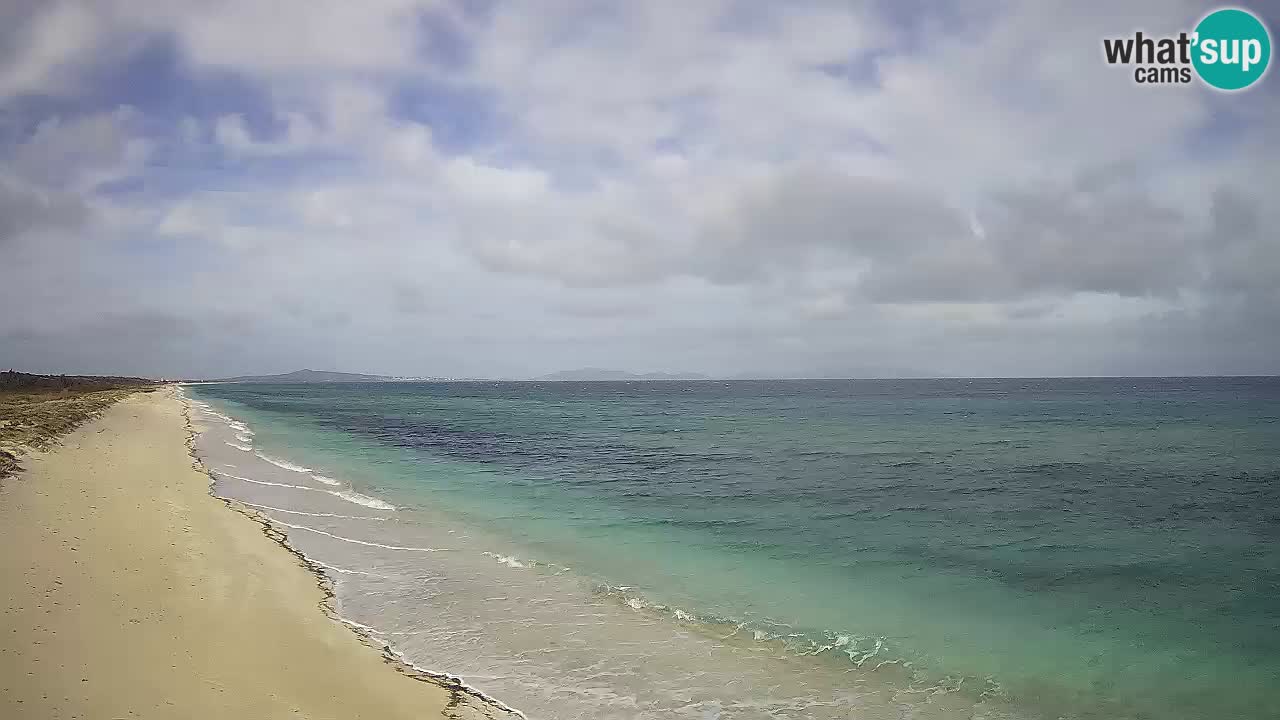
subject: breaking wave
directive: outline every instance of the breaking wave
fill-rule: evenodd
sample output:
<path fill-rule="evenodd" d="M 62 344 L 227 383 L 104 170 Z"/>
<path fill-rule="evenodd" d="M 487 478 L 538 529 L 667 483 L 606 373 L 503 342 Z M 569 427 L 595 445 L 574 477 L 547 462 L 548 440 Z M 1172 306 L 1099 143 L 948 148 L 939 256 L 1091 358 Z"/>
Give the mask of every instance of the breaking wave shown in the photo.
<path fill-rule="evenodd" d="M 254 454 L 261 459 L 280 468 L 294 472 L 307 473 L 313 472 L 311 468 L 306 467 L 295 464 L 286 460 L 275 458 L 258 451 Z"/>

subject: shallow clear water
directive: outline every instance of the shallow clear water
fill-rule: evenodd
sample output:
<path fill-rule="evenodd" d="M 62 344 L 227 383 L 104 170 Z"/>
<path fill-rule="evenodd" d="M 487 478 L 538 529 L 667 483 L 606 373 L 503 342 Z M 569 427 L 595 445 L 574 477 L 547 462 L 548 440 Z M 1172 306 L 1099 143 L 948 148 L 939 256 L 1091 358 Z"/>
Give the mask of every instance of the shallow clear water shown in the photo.
<path fill-rule="evenodd" d="M 1269 718 L 1280 712 L 1280 379 L 1194 379 L 514 383 L 197 386 L 189 393 L 252 428 L 250 436 L 211 414 L 197 448 L 219 478 L 214 491 L 265 506 L 303 552 L 333 566 L 344 616 L 366 625 L 419 664 L 454 674 L 538 718 L 884 717 Z"/>

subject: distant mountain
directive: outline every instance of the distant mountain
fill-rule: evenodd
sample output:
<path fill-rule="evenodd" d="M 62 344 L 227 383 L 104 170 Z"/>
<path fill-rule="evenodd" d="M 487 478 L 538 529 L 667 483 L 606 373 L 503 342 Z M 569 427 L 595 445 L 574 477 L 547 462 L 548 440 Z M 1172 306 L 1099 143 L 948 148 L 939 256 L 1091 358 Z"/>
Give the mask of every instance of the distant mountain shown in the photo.
<path fill-rule="evenodd" d="M 385 382 L 401 380 L 402 378 L 384 376 L 303 369 L 281 374 L 253 376 L 242 376 L 218 379 L 213 382 L 266 383 L 333 383 L 356 382 Z"/>
<path fill-rule="evenodd" d="M 704 375 L 696 373 L 666 373 L 660 372 L 639 374 L 619 370 L 596 368 L 580 368 L 580 369 L 561 371 L 534 378 L 540 381 L 640 381 L 683 380 L 704 380 L 709 378 Z"/>
<path fill-rule="evenodd" d="M 765 379 L 788 380 L 811 380 L 830 379 L 834 380 L 855 379 L 904 379 L 945 378 L 950 376 L 936 372 L 913 367 L 882 365 L 858 364 L 811 368 L 789 372 L 767 371 L 751 371 L 734 374 L 730 379 L 737 380 L 758 380 Z"/>

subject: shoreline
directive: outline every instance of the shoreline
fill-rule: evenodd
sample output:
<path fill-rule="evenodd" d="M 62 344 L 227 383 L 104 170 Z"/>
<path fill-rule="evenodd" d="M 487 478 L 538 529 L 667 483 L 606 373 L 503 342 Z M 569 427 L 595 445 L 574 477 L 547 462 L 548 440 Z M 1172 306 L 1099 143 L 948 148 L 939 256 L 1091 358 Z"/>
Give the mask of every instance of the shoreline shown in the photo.
<path fill-rule="evenodd" d="M 370 627 L 343 617 L 335 608 L 336 593 L 333 582 L 324 566 L 290 544 L 287 532 L 276 527 L 268 516 L 238 500 L 218 495 L 213 491 L 215 476 L 199 457 L 195 445 L 195 439 L 199 433 L 191 417 L 191 399 L 183 393 L 180 386 L 175 386 L 178 401 L 182 403 L 187 438 L 186 443 L 194 468 L 209 479 L 208 494 L 231 510 L 247 517 L 260 525 L 263 535 L 296 558 L 300 565 L 314 575 L 317 584 L 324 596 L 319 605 L 320 610 L 331 620 L 343 626 L 361 640 L 363 644 L 378 651 L 386 663 L 400 673 L 419 681 L 443 688 L 451 693 L 450 705 L 455 706 L 463 703 L 463 696 L 467 696 L 512 716 L 528 719 L 524 713 L 466 683 L 457 676 L 424 668 L 409 661 L 398 651 L 373 637 Z"/>
<path fill-rule="evenodd" d="M 524 716 L 451 676 L 416 667 L 336 613 L 333 584 L 323 569 L 288 544 L 287 534 L 259 513 L 234 500 L 214 495 L 210 475 L 193 450 L 197 431 L 187 399 L 175 385 L 152 392 L 131 394 L 62 438 L 55 447 L 26 455 L 25 470 L 0 482 L 0 522 L 7 539 L 0 553 L 0 715 L 9 718 L 167 716 L 177 713 L 190 718 L 253 717 L 372 718 L 496 718 Z"/>

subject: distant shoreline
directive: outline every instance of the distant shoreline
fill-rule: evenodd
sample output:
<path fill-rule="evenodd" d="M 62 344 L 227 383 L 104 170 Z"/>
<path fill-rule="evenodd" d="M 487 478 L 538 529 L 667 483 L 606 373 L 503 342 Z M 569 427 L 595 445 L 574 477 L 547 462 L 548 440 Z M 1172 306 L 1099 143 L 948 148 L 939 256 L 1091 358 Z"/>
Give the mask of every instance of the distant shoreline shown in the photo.
<path fill-rule="evenodd" d="M 275 380 L 266 375 L 259 379 L 182 380 L 171 382 L 176 385 L 253 384 L 301 385 L 312 384 L 392 384 L 513 383 L 531 384 L 548 383 L 566 384 L 577 383 L 722 383 L 791 382 L 923 382 L 1068 381 L 1156 381 L 1234 379 L 1263 379 L 1276 378 L 1280 375 L 1254 374 L 1234 374 L 1228 375 L 1080 376 L 963 376 L 841 377 L 759 377 L 655 378 L 586 379 L 540 378 L 389 378 L 366 380 L 320 381 L 310 380 Z"/>

